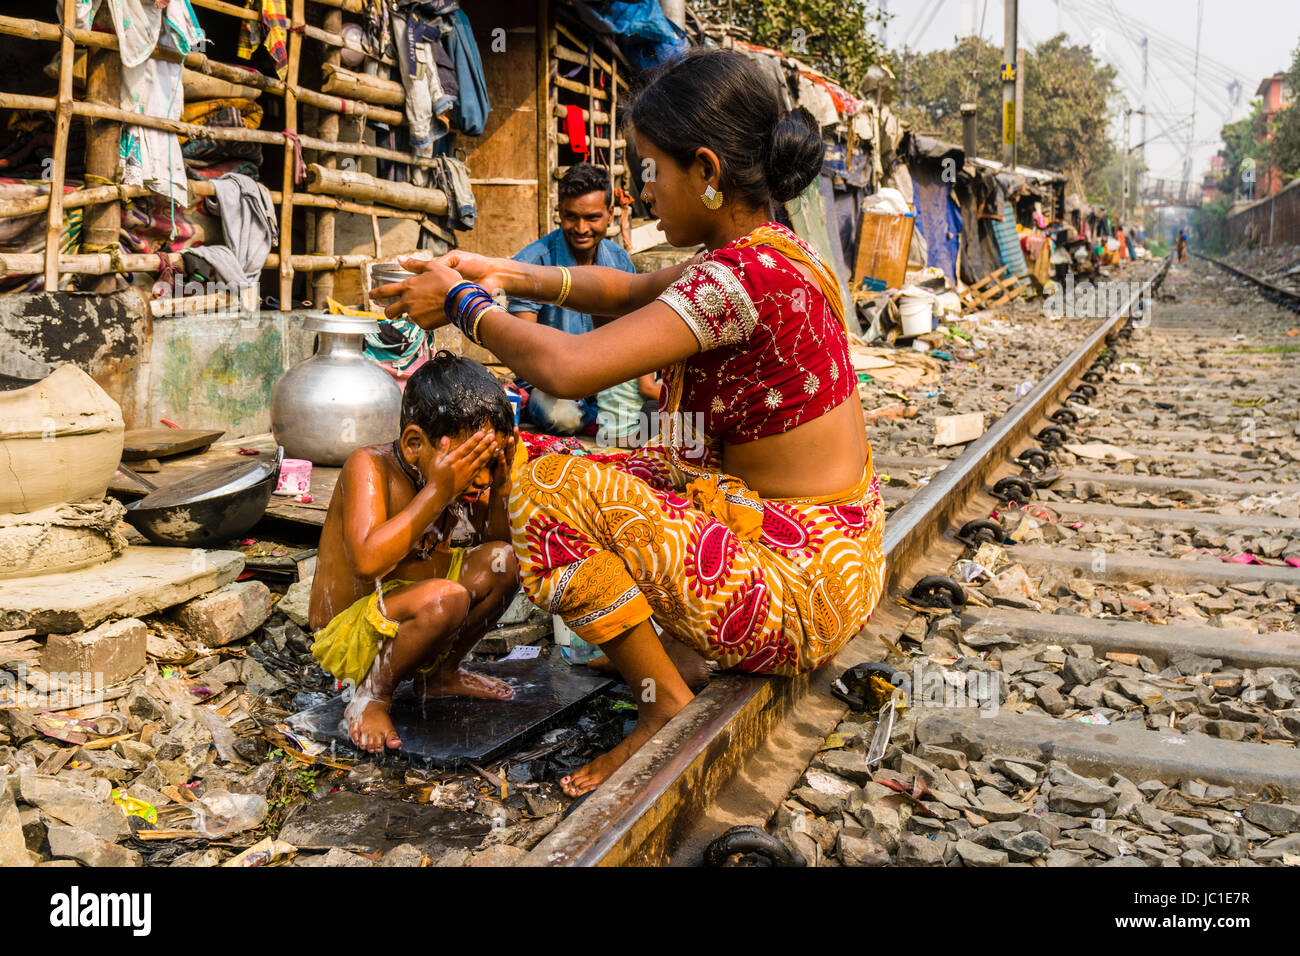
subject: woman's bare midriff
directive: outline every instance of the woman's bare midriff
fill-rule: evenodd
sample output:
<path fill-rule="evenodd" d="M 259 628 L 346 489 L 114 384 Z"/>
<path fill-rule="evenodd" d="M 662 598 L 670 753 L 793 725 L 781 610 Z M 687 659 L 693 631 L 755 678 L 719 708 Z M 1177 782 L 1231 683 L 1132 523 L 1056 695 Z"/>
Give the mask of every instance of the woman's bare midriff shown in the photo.
<path fill-rule="evenodd" d="M 765 498 L 798 498 L 823 496 L 850 490 L 861 480 L 867 457 L 867 444 L 861 404 L 856 389 L 841 405 L 816 419 L 783 433 L 736 445 L 726 444 L 723 451 L 723 471 L 742 479 L 750 489 Z M 804 264 L 790 260 L 773 247 L 768 246 L 769 251 L 780 256 L 815 289 L 818 282 L 811 270 Z"/>
<path fill-rule="evenodd" d="M 867 444 L 860 400 L 855 390 L 843 403 L 820 417 L 784 433 L 734 445 L 724 445 L 722 471 L 742 479 L 750 489 L 765 498 L 798 498 L 831 495 L 851 489 L 861 480 L 867 457 Z"/>

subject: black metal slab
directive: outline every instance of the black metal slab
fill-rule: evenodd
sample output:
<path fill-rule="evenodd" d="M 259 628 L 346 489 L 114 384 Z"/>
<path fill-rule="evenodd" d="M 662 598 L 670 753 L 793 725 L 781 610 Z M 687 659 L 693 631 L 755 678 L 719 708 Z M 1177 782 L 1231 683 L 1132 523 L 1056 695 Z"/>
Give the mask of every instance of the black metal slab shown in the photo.
<path fill-rule="evenodd" d="M 302 805 L 290 815 L 278 837 L 304 849 L 327 849 L 335 847 L 362 852 L 386 851 L 402 844 L 412 844 L 434 859 L 449 849 L 477 846 L 491 829 L 491 822 L 462 811 L 436 805 L 405 802 L 382 795 L 337 791 L 315 802 Z"/>
<path fill-rule="evenodd" d="M 398 689 L 390 714 L 403 743 L 400 753 L 444 766 L 464 761 L 485 762 L 505 752 L 521 738 L 540 729 L 586 699 L 614 683 L 610 679 L 589 668 L 545 657 L 528 660 L 508 660 L 472 665 L 473 670 L 508 681 L 516 691 L 512 699 L 503 701 L 466 698 L 440 698 L 421 702 L 407 682 Z M 322 740 L 349 743 L 343 720 L 345 701 L 338 697 L 292 716 L 288 724 L 297 732 Z"/>

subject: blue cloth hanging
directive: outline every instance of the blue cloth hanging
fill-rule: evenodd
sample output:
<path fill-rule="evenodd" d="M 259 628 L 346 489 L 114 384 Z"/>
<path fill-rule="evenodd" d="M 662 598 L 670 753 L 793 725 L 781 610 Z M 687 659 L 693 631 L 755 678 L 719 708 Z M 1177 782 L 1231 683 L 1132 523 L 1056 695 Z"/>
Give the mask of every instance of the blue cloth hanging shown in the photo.
<path fill-rule="evenodd" d="M 488 114 L 491 109 L 480 57 L 469 19 L 462 10 L 458 9 L 451 14 L 453 30 L 450 40 L 451 53 L 459 87 L 459 96 L 452 115 L 454 125 L 468 135 L 480 136 L 485 127 Z"/>

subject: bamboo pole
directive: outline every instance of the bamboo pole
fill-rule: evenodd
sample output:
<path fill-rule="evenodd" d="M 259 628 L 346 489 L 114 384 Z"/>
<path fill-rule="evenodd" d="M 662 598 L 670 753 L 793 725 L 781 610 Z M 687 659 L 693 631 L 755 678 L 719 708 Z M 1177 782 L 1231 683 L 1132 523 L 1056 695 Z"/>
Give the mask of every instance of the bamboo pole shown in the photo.
<path fill-rule="evenodd" d="M 371 119 L 394 126 L 404 125 L 406 121 L 405 114 L 364 101 L 323 94 L 300 86 L 295 86 L 294 91 L 300 102 L 311 105 L 335 115 L 342 114 L 356 116 L 362 119 Z"/>
<path fill-rule="evenodd" d="M 584 43 L 576 35 L 568 30 L 563 23 L 557 22 L 555 26 L 559 33 L 576 46 L 580 47 Z M 611 54 L 628 69 L 631 74 L 631 66 L 623 54 L 618 48 L 616 44 L 610 44 L 610 50 Z M 558 39 L 553 30 L 551 42 L 552 47 L 558 44 Z"/>
<path fill-rule="evenodd" d="M 312 0 L 312 2 L 322 6 L 336 8 L 348 13 L 359 14 L 363 13 L 363 5 L 362 0 Z M 302 22 L 300 21 L 295 18 L 295 22 Z"/>
<path fill-rule="evenodd" d="M 606 137 L 589 137 L 588 141 L 590 145 L 608 148 L 611 146 L 611 141 Z M 562 145 L 568 145 L 570 140 L 567 134 L 563 133 L 557 133 L 557 142 Z M 613 143 L 614 148 L 622 147 L 626 145 L 625 139 L 615 139 Z"/>
<path fill-rule="evenodd" d="M 151 55 L 155 58 L 181 63 L 195 71 L 237 83 L 254 86 L 272 93 L 282 93 L 283 83 L 274 77 L 268 77 L 254 70 L 209 60 L 206 55 L 196 51 L 185 55 L 169 47 L 157 46 Z M 44 41 L 60 41 L 62 33 L 58 25 L 0 15 L 0 34 Z M 115 33 L 80 29 L 72 29 L 72 36 L 77 45 L 95 49 L 120 50 Z"/>
<path fill-rule="evenodd" d="M 605 123 L 610 121 L 610 115 L 604 112 L 582 109 L 582 114 L 584 121 L 588 119 L 589 115 L 594 117 L 596 122 Z M 551 114 L 554 118 L 563 119 L 567 117 L 567 111 L 564 105 L 555 104 L 550 107 Z"/>
<path fill-rule="evenodd" d="M 223 0 L 190 0 L 193 6 L 221 13 L 241 19 L 255 21 L 260 19 L 260 12 L 243 7 L 236 6 Z"/>
<path fill-rule="evenodd" d="M 611 202 L 614 198 L 615 178 L 613 170 L 614 166 L 617 161 L 617 150 L 620 144 L 625 146 L 625 142 L 618 139 L 616 121 L 617 114 L 618 82 L 617 68 L 616 63 L 611 72 L 610 92 L 611 91 L 609 128 L 608 133 L 609 163 L 609 179 Z M 625 222 L 621 214 L 620 220 Z"/>
<path fill-rule="evenodd" d="M 556 42 L 551 51 L 556 59 L 562 60 L 572 63 L 584 65 L 588 62 L 586 55 Z M 608 73 L 616 72 L 614 66 L 610 62 L 597 54 L 593 52 L 593 60 L 598 68 Z M 620 80 L 626 89 L 627 83 Z"/>
<path fill-rule="evenodd" d="M 60 43 L 59 83 L 56 112 L 56 127 L 49 201 L 47 213 L 46 243 L 44 263 L 44 288 L 46 292 L 58 292 L 58 261 L 63 223 L 62 202 L 72 110 L 75 45 L 71 32 L 76 23 L 76 0 L 62 0 L 62 35 Z"/>
<path fill-rule="evenodd" d="M 419 210 L 436 215 L 445 215 L 448 207 L 447 197 L 441 190 L 379 179 L 361 171 L 333 169 L 314 163 L 308 166 L 308 192 L 338 196 Z"/>
<path fill-rule="evenodd" d="M 292 311 L 292 290 L 294 269 L 292 259 L 293 196 L 295 185 L 295 150 L 290 138 L 297 135 L 297 96 L 295 90 L 297 86 L 302 37 L 300 33 L 290 32 L 288 40 L 288 60 L 285 90 L 285 109 L 284 128 L 286 132 L 284 146 L 280 233 L 280 273 L 279 298 L 282 311 Z M 292 0 L 291 23 L 305 23 L 305 0 Z"/>
<path fill-rule="evenodd" d="M 122 109 L 89 102 L 74 102 L 70 113 L 85 118 L 104 120 L 157 129 L 192 138 L 225 141 L 255 142 L 274 145 L 284 142 L 283 134 L 276 132 L 250 129 L 243 127 L 211 127 L 142 114 L 132 113 Z M 0 109 L 56 111 L 58 106 L 58 99 L 0 92 Z"/>
<path fill-rule="evenodd" d="M 328 207 L 316 212 L 314 252 L 321 255 L 333 255 L 335 244 L 335 212 Z M 313 296 L 314 301 L 323 302 L 333 293 L 333 274 L 328 272 L 321 272 L 314 279 Z M 340 129 L 340 121 L 337 114 L 322 115 L 317 131 L 322 139 L 337 141 Z M 331 9 L 325 14 L 323 24 L 326 31 L 333 34 L 340 34 L 342 27 L 342 11 Z M 322 70 L 326 75 L 324 89 L 328 89 L 331 67 L 337 67 L 341 59 L 339 49 L 327 48 Z M 334 155 L 323 157 L 321 167 L 331 169 L 336 166 L 337 160 Z"/>
<path fill-rule="evenodd" d="M 589 112 L 587 121 L 588 155 L 590 160 L 595 160 L 595 119 L 590 115 L 594 110 L 595 105 L 593 101 L 592 108 Z M 594 41 L 589 47 L 587 59 L 588 75 L 588 83 L 592 90 L 596 89 L 594 58 Z"/>
<path fill-rule="evenodd" d="M 111 183 L 116 182 L 120 148 L 120 124 L 109 121 L 86 122 L 86 158 L 85 163 L 87 182 L 92 176 Z M 118 101 L 121 71 L 120 58 L 111 51 L 94 49 L 87 51 L 86 78 L 86 100 L 103 104 Z M 104 248 L 118 241 L 121 219 L 121 207 L 116 201 L 96 205 L 84 213 L 82 227 L 83 244 L 95 248 Z M 81 286 L 85 291 L 103 293 L 112 291 L 116 285 L 115 278 L 102 277 Z M 66 197 L 63 202 L 64 209 L 69 208 Z M 106 19 L 108 10 L 100 9 Z"/>
<path fill-rule="evenodd" d="M 358 203 L 323 194 L 297 193 L 295 197 L 295 204 L 383 218 L 396 218 L 427 222 L 427 215 L 417 211 Z M 115 202 L 148 195 L 152 192 L 144 185 L 119 185 L 90 187 L 66 195 L 63 202 L 64 210 Z M 0 219 L 37 215 L 48 211 L 49 195 L 41 195 L 25 199 L 0 202 Z M 189 182 L 190 192 L 196 196 L 207 197 L 215 195 L 215 189 L 210 182 L 199 180 Z M 534 180 L 504 180 L 499 183 L 489 180 L 470 180 L 473 185 L 534 185 Z M 282 196 L 279 190 L 268 190 L 273 203 L 279 205 Z"/>
<path fill-rule="evenodd" d="M 572 166 L 557 166 L 552 172 L 552 178 L 557 181 L 563 178 L 564 175 Z M 621 164 L 611 164 L 612 172 L 617 175 L 626 171 L 625 167 Z"/>
<path fill-rule="evenodd" d="M 535 107 L 537 119 L 536 168 L 536 177 L 537 224 L 539 237 L 549 231 L 550 187 L 549 172 L 549 142 L 555 126 L 553 117 L 556 107 L 552 107 L 550 93 L 550 62 L 549 53 L 553 32 L 550 26 L 548 0 L 536 0 L 536 58 Z"/>
<path fill-rule="evenodd" d="M 546 153 L 546 164 L 539 174 L 541 181 L 545 183 L 546 203 L 545 215 L 539 224 L 539 230 L 542 235 L 549 233 L 554 226 L 557 219 L 558 203 L 558 185 L 553 173 L 558 163 L 557 127 L 553 121 L 547 124 Z M 556 77 L 557 64 L 548 61 L 548 79 L 547 94 L 549 103 L 555 104 L 555 108 L 559 110 L 557 88 L 549 82 Z M 553 24 L 548 33 L 548 41 L 542 49 L 548 50 L 555 43 L 557 26 Z"/>
<path fill-rule="evenodd" d="M 403 106 L 405 102 L 405 91 L 401 84 L 349 70 L 327 59 L 322 68 L 325 78 L 322 88 L 326 93 L 345 95 L 371 103 L 386 106 Z M 337 60 L 339 55 L 336 51 L 330 55 Z"/>
<path fill-rule="evenodd" d="M 176 133 L 191 138 L 225 141 L 255 142 L 273 145 L 285 144 L 287 138 L 280 132 L 248 129 L 241 127 L 211 127 L 130 112 L 97 104 L 72 102 L 72 114 L 78 116 L 109 120 Z M 328 142 L 318 138 L 301 135 L 297 138 L 304 149 L 312 149 L 326 154 L 335 153 L 383 158 L 399 163 L 429 168 L 437 164 L 437 159 L 420 157 L 363 143 Z M 58 102 L 55 98 L 0 92 L 0 109 L 56 111 Z"/>
<path fill-rule="evenodd" d="M 606 93 L 586 84 L 576 82 L 562 76 L 554 75 L 551 78 L 554 83 L 561 88 L 592 97 L 594 99 L 605 100 L 609 98 Z"/>
<path fill-rule="evenodd" d="M 349 254 L 340 256 L 294 255 L 291 261 L 295 272 L 312 272 L 363 267 L 373 261 L 373 257 L 365 254 Z M 93 275 L 106 275 L 115 272 L 112 257 L 107 253 L 59 255 L 59 271 L 64 274 Z M 160 272 L 160 254 L 174 268 L 183 266 L 181 253 L 150 253 L 146 254 L 124 254 L 118 257 L 124 272 L 138 272 L 153 274 Z M 44 269 L 43 253 L 19 253 L 15 254 L 0 254 L 0 274 L 15 275 L 39 275 Z M 279 256 L 271 252 L 264 268 L 271 269 L 279 266 Z"/>
<path fill-rule="evenodd" d="M 320 28 L 307 24 L 302 27 L 302 31 L 305 36 L 327 45 L 351 50 L 383 64 L 390 66 L 397 66 L 396 62 L 388 57 L 376 57 L 354 41 L 350 42 L 346 40 L 340 35 L 331 34 Z"/>

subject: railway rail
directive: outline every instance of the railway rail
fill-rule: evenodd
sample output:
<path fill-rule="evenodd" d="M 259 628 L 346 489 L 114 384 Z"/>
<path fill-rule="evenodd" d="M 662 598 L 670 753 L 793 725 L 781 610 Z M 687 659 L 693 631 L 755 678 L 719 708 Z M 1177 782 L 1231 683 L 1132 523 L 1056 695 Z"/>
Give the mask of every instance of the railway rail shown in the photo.
<path fill-rule="evenodd" d="M 524 861 L 536 865 L 695 864 L 710 842 L 733 825 L 769 825 L 824 761 L 828 733 L 871 724 L 831 694 L 831 681 L 848 667 L 886 657 L 903 669 L 925 659 L 916 649 L 902 662 L 899 637 L 923 644 L 938 629 L 981 671 L 999 671 L 1001 708 L 929 706 L 920 698 L 894 730 L 887 766 L 903 753 L 960 753 L 976 767 L 990 753 L 1034 777 L 1018 793 L 1023 800 L 1064 772 L 1118 774 L 1174 786 L 1187 781 L 1300 800 L 1299 714 L 1285 684 L 1287 667 L 1300 676 L 1300 570 L 1268 556 L 1262 565 L 1215 559 L 1244 544 L 1300 555 L 1300 516 L 1264 513 L 1300 496 L 1300 458 L 1269 449 L 1276 431 L 1259 405 L 1232 398 L 1252 387 L 1276 385 L 1279 370 L 1293 368 L 1290 351 L 1261 350 L 1253 368 L 1226 348 L 1250 321 L 1188 322 L 1181 303 L 1134 321 L 1136 303 L 1160 290 L 1172 267 L 1168 258 L 1075 348 L 956 459 L 894 459 L 877 449 L 877 467 L 934 467 L 930 479 L 890 513 L 885 529 L 888 587 L 870 626 L 821 671 L 789 680 L 723 674 L 574 811 Z M 914 585 L 968 566 L 982 544 L 1027 573 L 1031 594 L 1051 595 L 1055 615 L 1034 600 L 988 600 L 974 580 L 955 584 L 967 601 L 944 601 L 953 588 Z M 1057 694 L 1059 659 L 1116 676 L 1102 702 Z M 1156 624 L 1152 590 L 1181 593 L 1208 587 L 1214 616 L 1197 611 Z M 1229 700 L 1231 685 L 1270 667 L 1283 674 L 1244 714 Z M 1114 441 L 1135 448 L 1120 462 L 1088 461 L 1061 446 Z M 1169 669 L 1179 660 L 1216 669 L 1188 694 Z M 1268 633 L 1249 634 L 1251 616 L 1228 612 L 1234 587 L 1266 610 L 1255 615 Z M 1035 694 L 1011 664 L 1042 653 L 1050 663 L 1029 666 L 1052 689 Z M 1218 720 L 1190 719 L 1185 701 L 1192 692 L 1213 700 Z M 1054 531 L 1051 543 L 998 542 L 1040 525 Z M 1276 301 L 1288 292 L 1226 265 L 1225 269 Z M 1117 718 L 1103 726 L 1078 722 L 1082 710 Z M 1290 399 L 1280 404 L 1281 425 L 1300 418 Z M 1176 427 L 1189 409 L 1209 430 Z M 1165 857 L 1151 846 L 1145 857 L 1129 851 L 1127 862 Z M 935 767 L 910 757 L 922 777 Z"/>

